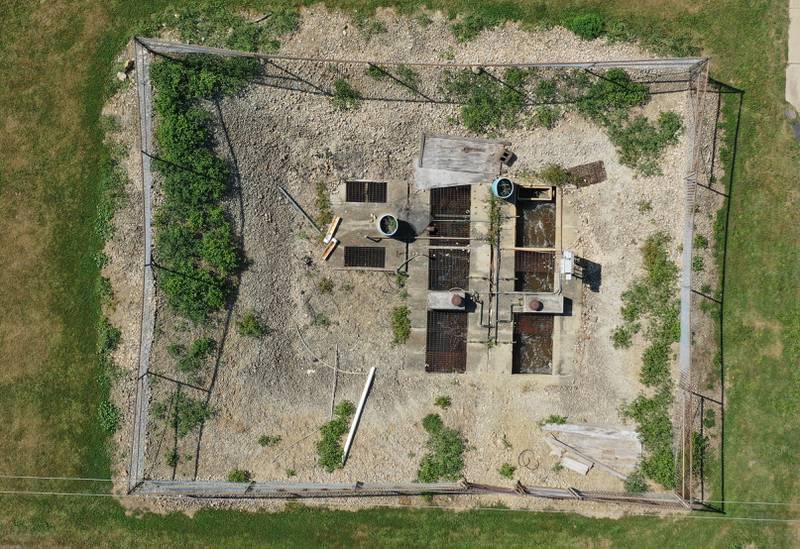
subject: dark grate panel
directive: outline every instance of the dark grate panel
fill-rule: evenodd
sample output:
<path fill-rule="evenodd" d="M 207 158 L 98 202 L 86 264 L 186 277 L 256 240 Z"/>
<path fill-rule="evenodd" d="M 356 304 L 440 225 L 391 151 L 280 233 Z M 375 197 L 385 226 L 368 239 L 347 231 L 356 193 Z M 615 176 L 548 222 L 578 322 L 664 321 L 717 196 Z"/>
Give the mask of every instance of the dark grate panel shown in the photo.
<path fill-rule="evenodd" d="M 578 187 L 583 187 L 605 181 L 607 177 L 603 161 L 594 162 L 572 167 L 567 170 L 570 176 L 570 181 Z"/>
<path fill-rule="evenodd" d="M 552 374 L 552 336 L 554 324 L 554 315 L 532 313 L 514 313 L 512 374 Z"/>
<path fill-rule="evenodd" d="M 425 371 L 440 373 L 464 373 L 466 369 L 467 312 L 459 311 L 437 311 L 429 310 L 427 316 L 426 359 Z"/>
<path fill-rule="evenodd" d="M 356 267 L 381 268 L 385 267 L 385 247 L 351 247 L 345 247 L 344 254 L 344 263 L 345 267 Z"/>
<path fill-rule="evenodd" d="M 346 202 L 360 202 L 385 203 L 387 196 L 387 183 L 383 182 L 347 181 L 346 184 Z"/>
<path fill-rule="evenodd" d="M 471 186 L 467 185 L 453 187 L 435 188 L 430 191 L 430 197 L 431 213 L 432 217 L 469 217 L 471 204 Z"/>
<path fill-rule="evenodd" d="M 554 290 L 555 252 L 533 252 L 515 251 L 515 278 L 514 291 L 550 292 Z"/>
<path fill-rule="evenodd" d="M 428 289 L 436 291 L 446 291 L 454 288 L 469 289 L 469 250 L 441 249 L 429 249 L 429 280 Z"/>

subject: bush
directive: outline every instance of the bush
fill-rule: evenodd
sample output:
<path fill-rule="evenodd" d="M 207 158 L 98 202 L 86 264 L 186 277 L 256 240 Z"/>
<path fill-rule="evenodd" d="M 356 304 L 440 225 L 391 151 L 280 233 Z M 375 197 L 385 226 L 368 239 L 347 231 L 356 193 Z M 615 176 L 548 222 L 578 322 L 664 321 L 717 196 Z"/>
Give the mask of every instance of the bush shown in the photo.
<path fill-rule="evenodd" d="M 508 463 L 504 463 L 498 470 L 498 473 L 503 477 L 508 479 L 512 479 L 514 474 L 517 468 Z"/>
<path fill-rule="evenodd" d="M 329 294 L 333 292 L 334 288 L 334 282 L 329 278 L 325 277 L 320 279 L 317 285 L 319 292 L 323 294 Z"/>
<path fill-rule="evenodd" d="M 691 438 L 692 474 L 699 478 L 701 478 L 706 472 L 706 456 L 709 445 L 709 441 L 708 437 L 697 432 L 693 432 Z"/>
<path fill-rule="evenodd" d="M 627 72 L 622 69 L 617 68 L 606 71 L 577 101 L 577 109 L 583 115 L 604 125 L 609 125 L 626 119 L 631 108 L 642 105 L 649 99 L 649 93 L 647 87 L 640 83 L 633 82 Z"/>
<path fill-rule="evenodd" d="M 695 234 L 693 240 L 693 244 L 695 248 L 702 249 L 706 249 L 709 243 L 708 239 L 702 234 Z"/>
<path fill-rule="evenodd" d="M 396 69 L 397 74 L 397 78 L 402 81 L 410 87 L 417 90 L 419 86 L 419 76 L 417 72 L 413 69 L 405 65 L 399 65 Z"/>
<path fill-rule="evenodd" d="M 540 425 L 553 424 L 559 424 L 557 425 L 565 424 L 568 418 L 565 416 L 555 414 L 551 414 L 551 415 L 547 417 L 540 421 Z"/>
<path fill-rule="evenodd" d="M 176 468 L 180 461 L 180 457 L 177 449 L 173 448 L 168 455 L 166 461 L 166 463 L 169 467 Z"/>
<path fill-rule="evenodd" d="M 312 319 L 311 325 L 318 327 L 326 327 L 330 326 L 331 322 L 328 316 L 324 313 L 316 313 Z"/>
<path fill-rule="evenodd" d="M 329 193 L 326 184 L 322 181 L 318 181 L 315 185 L 315 205 L 318 213 L 317 218 L 318 222 L 323 228 L 331 223 L 333 219 L 333 215 Z"/>
<path fill-rule="evenodd" d="M 168 406 L 160 402 L 158 406 L 154 406 L 154 416 L 161 418 L 165 418 L 168 411 L 172 414 L 170 418 L 172 425 L 175 429 L 179 438 L 184 437 L 204 423 L 204 421 L 213 417 L 214 413 L 203 401 L 189 397 L 177 390 Z"/>
<path fill-rule="evenodd" d="M 541 106 L 535 110 L 532 119 L 533 125 L 547 129 L 553 129 L 558 121 L 561 117 L 561 111 L 559 108 L 548 106 Z"/>
<path fill-rule="evenodd" d="M 669 409 L 672 399 L 669 388 L 662 388 L 654 397 L 648 397 L 641 395 L 623 409 L 624 415 L 636 421 L 640 437 L 647 454 L 643 459 L 641 469 L 645 475 L 667 488 L 675 488 L 675 467 L 672 449 L 672 426 L 669 413 Z"/>
<path fill-rule="evenodd" d="M 632 494 L 637 494 L 646 492 L 648 488 L 646 480 L 644 476 L 638 468 L 626 478 L 624 482 L 625 491 Z"/>
<path fill-rule="evenodd" d="M 604 33 L 605 24 L 603 19 L 599 14 L 590 13 L 588 14 L 576 15 L 568 19 L 564 22 L 564 26 L 580 37 L 586 40 L 592 40 L 600 36 Z"/>
<path fill-rule="evenodd" d="M 216 340 L 209 338 L 200 338 L 193 342 L 188 351 L 181 346 L 171 346 L 168 350 L 170 354 L 174 354 L 178 359 L 178 368 L 181 372 L 192 375 L 197 373 L 205 363 L 207 358 L 210 357 L 216 348 Z"/>
<path fill-rule="evenodd" d="M 228 481 L 230 482 L 247 483 L 251 482 L 251 473 L 246 470 L 236 468 L 230 471 L 228 475 Z"/>
<path fill-rule="evenodd" d="M 668 381 L 670 377 L 670 369 L 669 342 L 662 339 L 653 343 L 644 351 L 643 358 L 643 364 L 640 375 L 641 382 L 646 386 L 658 386 Z"/>
<path fill-rule="evenodd" d="M 610 137 L 616 147 L 622 164 L 632 168 L 646 176 L 661 174 L 659 162 L 665 148 L 678 142 L 678 137 L 682 129 L 682 125 L 679 115 L 673 112 L 664 112 L 659 115 L 658 122 L 654 125 L 643 116 L 638 116 L 629 123 L 613 125 L 610 129 Z"/>
<path fill-rule="evenodd" d="M 540 171 L 537 172 L 537 176 L 546 183 L 553 186 L 560 187 L 570 182 L 570 174 L 563 166 L 553 163 L 549 163 L 543 167 Z"/>
<path fill-rule="evenodd" d="M 259 338 L 269 333 L 269 329 L 262 321 L 254 311 L 246 311 L 238 325 L 238 333 L 241 335 L 246 337 Z"/>
<path fill-rule="evenodd" d="M 392 311 L 391 320 L 393 335 L 392 343 L 395 345 L 404 344 L 409 338 L 411 329 L 410 314 L 410 309 L 406 306 L 395 307 Z"/>
<path fill-rule="evenodd" d="M 434 402 L 434 405 L 445 409 L 449 408 L 451 405 L 451 398 L 448 396 L 437 396 Z"/>
<path fill-rule="evenodd" d="M 476 74 L 468 69 L 455 72 L 446 72 L 442 84 L 443 92 L 449 99 L 463 103 L 461 110 L 461 120 L 465 127 L 471 131 L 479 134 L 506 128 L 514 128 L 517 124 L 519 115 L 525 107 L 525 98 L 522 94 L 490 77 L 483 72 Z M 512 81 L 519 87 L 523 86 L 529 75 L 527 71 L 512 68 L 507 70 L 505 76 L 506 81 Z"/>
<path fill-rule="evenodd" d="M 626 349 L 630 347 L 632 343 L 632 337 L 635 332 L 633 325 L 628 324 L 616 327 L 612 332 L 611 336 L 613 347 L 616 349 Z"/>
<path fill-rule="evenodd" d="M 422 459 L 418 473 L 418 481 L 426 483 L 436 482 L 441 479 L 454 481 L 458 479 L 464 467 L 464 461 L 463 454 L 465 447 L 464 441 L 461 435 L 457 430 L 444 427 L 442 420 L 437 414 L 431 414 L 423 419 L 423 427 L 429 435 L 427 445 L 428 453 Z"/>
<path fill-rule="evenodd" d="M 338 110 L 350 110 L 358 107 L 362 96 L 346 79 L 340 77 L 335 80 L 331 96 L 333 104 Z"/>
<path fill-rule="evenodd" d="M 353 403 L 345 400 L 338 404 L 334 411 L 334 418 L 322 426 L 320 430 L 322 437 L 318 442 L 316 447 L 318 455 L 319 463 L 329 472 L 342 468 L 343 453 L 343 449 L 341 445 L 341 438 L 348 430 L 351 417 L 355 411 L 355 407 Z"/>
<path fill-rule="evenodd" d="M 105 398 L 100 402 L 98 416 L 100 426 L 107 435 L 111 435 L 115 433 L 119 427 L 120 417 L 120 413 L 116 405 L 107 398 Z"/>
<path fill-rule="evenodd" d="M 384 79 L 387 75 L 386 71 L 380 65 L 370 64 L 365 70 L 365 74 L 370 77 L 376 79 Z"/>
<path fill-rule="evenodd" d="M 704 271 L 704 260 L 702 256 L 694 256 L 692 259 L 692 268 L 693 272 L 698 273 Z"/>
<path fill-rule="evenodd" d="M 259 445 L 263 447 L 272 447 L 278 444 L 282 440 L 281 436 L 261 435 L 258 440 Z"/>

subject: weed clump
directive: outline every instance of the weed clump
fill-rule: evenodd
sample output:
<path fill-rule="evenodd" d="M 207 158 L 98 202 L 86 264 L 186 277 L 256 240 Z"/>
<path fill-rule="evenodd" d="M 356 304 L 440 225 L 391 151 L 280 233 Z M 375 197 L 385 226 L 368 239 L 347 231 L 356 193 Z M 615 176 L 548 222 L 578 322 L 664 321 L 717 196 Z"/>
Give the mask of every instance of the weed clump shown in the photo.
<path fill-rule="evenodd" d="M 645 478 L 641 471 L 638 469 L 625 478 L 624 485 L 626 492 L 633 494 L 644 493 L 647 489 L 647 483 Z"/>
<path fill-rule="evenodd" d="M 411 329 L 410 314 L 410 309 L 404 305 L 393 308 L 391 316 L 391 321 L 393 336 L 392 344 L 396 345 L 403 344 L 409 339 Z"/>
<path fill-rule="evenodd" d="M 352 402 L 345 400 L 338 404 L 334 410 L 334 418 L 322 426 L 320 430 L 322 437 L 316 445 L 319 463 L 329 472 L 342 468 L 343 450 L 341 443 L 341 437 L 348 431 L 350 420 L 355 411 L 355 406 Z"/>
<path fill-rule="evenodd" d="M 442 479 L 447 480 L 457 480 L 464 467 L 464 460 L 463 455 L 465 448 L 465 443 L 459 431 L 445 427 L 439 414 L 430 414 L 423 419 L 422 424 L 429 437 L 426 445 L 428 452 L 423 458 L 417 475 L 420 482 L 427 483 L 435 482 Z"/>
<path fill-rule="evenodd" d="M 615 125 L 610 129 L 610 136 L 616 147 L 619 154 L 621 163 L 636 170 L 643 175 L 658 175 L 662 173 L 658 163 L 666 146 L 676 144 L 682 128 L 682 124 L 679 115 L 673 112 L 662 112 L 654 125 L 643 116 L 638 116 L 628 123 Z"/>
<path fill-rule="evenodd" d="M 181 346 L 173 345 L 167 350 L 178 359 L 178 368 L 181 372 L 195 376 L 205 363 L 207 358 L 211 356 L 216 349 L 216 341 L 211 338 L 201 338 L 194 341 L 188 351 Z"/>
<path fill-rule="evenodd" d="M 331 99 L 334 107 L 340 110 L 350 110 L 358 107 L 362 98 L 360 92 L 353 87 L 345 78 L 337 78 L 334 82 L 333 89 L 331 93 Z"/>
<path fill-rule="evenodd" d="M 593 40 L 604 34 L 605 28 L 605 23 L 603 19 L 600 15 L 593 13 L 579 14 L 565 20 L 564 24 L 565 27 L 580 37 L 586 40 Z"/>
<path fill-rule="evenodd" d="M 437 397 L 434 402 L 434 405 L 439 407 L 443 409 L 448 409 L 451 405 L 451 397 L 442 395 Z"/>
<path fill-rule="evenodd" d="M 261 435 L 258 440 L 259 445 L 263 447 L 272 447 L 276 445 L 281 442 L 282 438 L 281 436 Z"/>
<path fill-rule="evenodd" d="M 512 479 L 515 472 L 517 468 L 508 463 L 503 463 L 501 467 L 498 470 L 498 474 L 503 477 L 508 479 Z"/>
<path fill-rule="evenodd" d="M 260 338 L 270 333 L 270 330 L 257 314 L 253 311 L 247 311 L 239 322 L 238 325 L 238 333 L 244 337 Z"/>
<path fill-rule="evenodd" d="M 230 471 L 228 475 L 228 481 L 231 482 L 246 483 L 251 482 L 251 473 L 246 470 L 236 468 Z"/>

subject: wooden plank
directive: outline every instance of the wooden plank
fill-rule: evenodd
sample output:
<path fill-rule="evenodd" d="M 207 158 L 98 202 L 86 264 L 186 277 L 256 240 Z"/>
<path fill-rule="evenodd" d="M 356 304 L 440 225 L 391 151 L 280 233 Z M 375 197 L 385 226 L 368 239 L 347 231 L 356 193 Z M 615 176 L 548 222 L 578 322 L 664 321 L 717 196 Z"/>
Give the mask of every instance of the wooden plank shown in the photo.
<path fill-rule="evenodd" d="M 552 437 L 554 443 L 566 451 L 571 452 L 580 457 L 586 460 L 593 462 L 597 467 L 602 469 L 613 476 L 614 476 L 623 480 L 627 479 L 627 476 L 601 462 L 594 460 L 589 456 L 586 455 L 582 452 L 571 446 L 564 443 L 559 440 L 551 433 L 550 437 Z"/>
<path fill-rule="evenodd" d="M 330 256 L 333 252 L 339 242 L 337 239 L 333 238 L 328 243 L 323 251 L 322 258 L 326 262 Z"/>
<path fill-rule="evenodd" d="M 324 239 L 323 238 L 323 243 L 328 244 L 331 240 L 336 232 L 340 223 L 342 219 L 340 216 L 335 216 L 329 226 L 328 230 Z"/>
<path fill-rule="evenodd" d="M 582 424 L 551 424 L 546 424 L 541 427 L 541 431 L 552 432 L 573 433 L 588 437 L 609 439 L 632 440 L 638 441 L 639 439 L 636 431 L 621 429 L 610 427 L 605 427 Z"/>
<path fill-rule="evenodd" d="M 576 472 L 583 475 L 587 475 L 589 471 L 592 468 L 593 462 L 587 463 L 577 459 L 575 459 L 565 454 L 561 459 L 561 464 L 566 468 Z"/>

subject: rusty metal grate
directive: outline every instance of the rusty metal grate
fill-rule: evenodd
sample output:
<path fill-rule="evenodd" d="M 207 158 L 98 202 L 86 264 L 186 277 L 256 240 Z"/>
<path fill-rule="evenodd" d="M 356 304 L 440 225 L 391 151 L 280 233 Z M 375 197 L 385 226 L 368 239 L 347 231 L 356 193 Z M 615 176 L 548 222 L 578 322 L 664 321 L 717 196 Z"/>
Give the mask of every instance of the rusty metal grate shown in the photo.
<path fill-rule="evenodd" d="M 438 188 L 431 189 L 430 196 L 431 213 L 432 217 L 443 217 L 447 218 L 460 217 L 469 217 L 471 204 L 471 186 L 465 185 L 452 187 Z"/>
<path fill-rule="evenodd" d="M 431 234 L 431 246 L 465 246 L 469 244 L 470 228 L 469 222 L 471 202 L 471 186 L 461 186 L 432 189 L 430 194 L 431 216 L 431 224 L 434 228 Z"/>
<path fill-rule="evenodd" d="M 606 180 L 607 176 L 603 161 L 597 161 L 591 163 L 575 166 L 567 170 L 570 176 L 570 181 L 578 187 L 582 187 L 598 183 Z"/>
<path fill-rule="evenodd" d="M 513 319 L 514 324 L 513 331 L 513 339 L 512 374 L 552 374 L 552 356 L 554 319 L 553 315 L 533 313 L 515 313 Z"/>
<path fill-rule="evenodd" d="M 353 202 L 385 203 L 387 198 L 387 183 L 383 182 L 351 181 L 346 181 L 346 202 Z"/>
<path fill-rule="evenodd" d="M 555 256 L 555 252 L 537 252 L 515 251 L 515 276 L 514 291 L 552 292 L 554 288 Z"/>
<path fill-rule="evenodd" d="M 347 246 L 344 251 L 344 267 L 351 267 L 380 268 L 385 268 L 385 247 L 359 247 Z"/>
<path fill-rule="evenodd" d="M 429 310 L 427 316 L 426 359 L 425 371 L 440 373 L 465 373 L 466 367 L 467 313 L 460 311 L 439 311 Z"/>
<path fill-rule="evenodd" d="M 429 249 L 429 280 L 428 289 L 436 291 L 446 291 L 454 288 L 469 289 L 469 251 L 452 249 Z"/>

